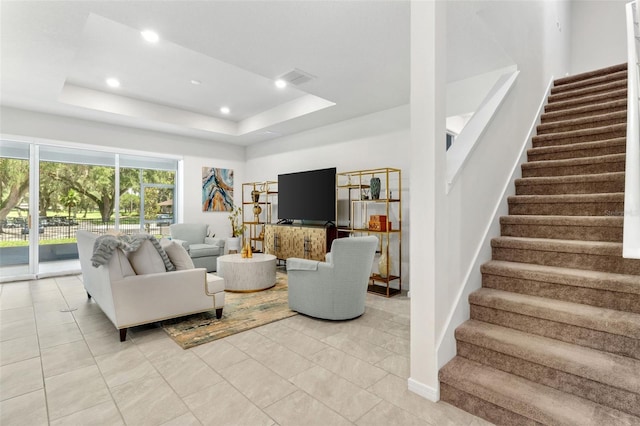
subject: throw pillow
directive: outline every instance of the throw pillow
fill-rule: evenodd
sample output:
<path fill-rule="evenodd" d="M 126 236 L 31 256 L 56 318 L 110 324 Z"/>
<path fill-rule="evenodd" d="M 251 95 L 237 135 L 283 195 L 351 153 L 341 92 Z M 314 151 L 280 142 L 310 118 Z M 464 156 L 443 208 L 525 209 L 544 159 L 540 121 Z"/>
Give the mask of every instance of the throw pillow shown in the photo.
<path fill-rule="evenodd" d="M 161 256 L 158 251 L 150 241 L 146 239 L 138 249 L 132 252 L 128 253 L 128 258 L 137 275 L 151 274 L 154 273 L 166 272 L 166 268 Z"/>
<path fill-rule="evenodd" d="M 166 239 L 162 239 L 160 243 L 162 247 L 165 251 L 176 268 L 176 270 L 181 270 L 194 269 L 195 267 L 191 258 L 185 248 L 178 242 Z"/>

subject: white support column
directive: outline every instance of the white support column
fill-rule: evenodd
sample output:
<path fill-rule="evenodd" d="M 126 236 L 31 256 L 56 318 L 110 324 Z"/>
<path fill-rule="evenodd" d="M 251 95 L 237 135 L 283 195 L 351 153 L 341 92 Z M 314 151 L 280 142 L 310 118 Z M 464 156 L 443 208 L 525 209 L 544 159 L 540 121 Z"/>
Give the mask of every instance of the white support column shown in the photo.
<path fill-rule="evenodd" d="M 445 128 L 445 70 L 446 50 L 445 37 L 446 3 L 439 1 L 411 1 L 411 123 L 410 208 L 411 233 L 410 238 L 411 316 L 411 375 L 407 383 L 410 390 L 434 401 L 439 400 L 438 365 L 436 346 L 436 321 L 439 287 L 444 284 L 445 269 L 441 260 L 445 257 L 445 240 L 443 223 L 446 219 L 445 196 L 446 141 Z"/>

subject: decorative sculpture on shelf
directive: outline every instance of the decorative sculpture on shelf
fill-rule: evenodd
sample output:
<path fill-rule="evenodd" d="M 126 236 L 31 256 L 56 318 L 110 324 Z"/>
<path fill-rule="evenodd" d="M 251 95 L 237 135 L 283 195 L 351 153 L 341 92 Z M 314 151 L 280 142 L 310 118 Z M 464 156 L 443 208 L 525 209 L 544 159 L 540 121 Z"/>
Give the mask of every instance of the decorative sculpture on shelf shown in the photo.
<path fill-rule="evenodd" d="M 254 204 L 253 210 L 254 216 L 254 220 L 255 222 L 259 222 L 259 216 L 262 211 L 262 209 L 259 204 L 260 195 L 260 191 L 254 189 L 254 190 L 251 191 L 251 197 Z"/>
<path fill-rule="evenodd" d="M 379 275 L 383 278 L 387 278 L 389 274 L 389 262 L 388 253 L 387 255 L 388 250 L 384 250 L 386 251 L 383 251 L 379 259 L 378 264 Z"/>

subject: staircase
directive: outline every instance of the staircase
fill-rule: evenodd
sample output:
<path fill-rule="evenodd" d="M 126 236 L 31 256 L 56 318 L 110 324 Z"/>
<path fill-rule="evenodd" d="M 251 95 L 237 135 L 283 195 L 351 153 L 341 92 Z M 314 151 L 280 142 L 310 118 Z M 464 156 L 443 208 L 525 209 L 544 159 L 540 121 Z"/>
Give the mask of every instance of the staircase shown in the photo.
<path fill-rule="evenodd" d="M 509 198 L 509 216 L 501 218 L 501 236 L 492 240 L 492 260 L 482 266 L 483 287 L 469 296 L 471 319 L 456 329 L 457 356 L 440 370 L 441 399 L 497 424 L 508 425 L 640 425 L 640 260 L 622 259 L 622 243 L 626 117 L 626 64 L 556 80 L 528 156 L 528 162 L 522 165 L 522 178 L 516 180 L 516 195 Z"/>

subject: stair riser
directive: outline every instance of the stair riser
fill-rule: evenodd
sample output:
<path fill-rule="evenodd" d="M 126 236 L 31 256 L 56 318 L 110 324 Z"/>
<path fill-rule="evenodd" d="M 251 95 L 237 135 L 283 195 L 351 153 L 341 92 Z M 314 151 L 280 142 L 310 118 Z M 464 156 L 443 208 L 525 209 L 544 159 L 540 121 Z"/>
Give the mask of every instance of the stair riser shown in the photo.
<path fill-rule="evenodd" d="M 599 103 L 613 102 L 627 99 L 627 92 L 626 88 L 621 88 L 621 89 L 607 93 L 597 94 L 597 95 L 571 99 L 565 101 L 552 103 L 547 103 L 544 108 L 545 113 L 548 112 L 553 112 L 593 105 Z"/>
<path fill-rule="evenodd" d="M 471 318 L 482 321 L 558 340 L 624 356 L 640 359 L 640 340 L 609 333 L 554 321 L 520 314 L 512 312 L 479 305 L 471 304 Z"/>
<path fill-rule="evenodd" d="M 589 133 L 581 135 L 558 135 L 550 139 L 547 135 L 534 136 L 532 139 L 532 144 L 533 148 L 566 145 L 585 142 L 593 142 L 622 137 L 626 137 L 626 130 L 623 128 L 611 128 L 598 133 Z"/>
<path fill-rule="evenodd" d="M 625 259 L 620 256 L 604 255 L 564 252 L 548 251 L 525 249 L 493 247 L 492 251 L 494 260 L 499 260 L 571 268 L 625 274 L 632 274 L 636 275 L 640 274 L 640 261 L 637 260 Z"/>
<path fill-rule="evenodd" d="M 516 195 L 551 195 L 574 194 L 609 193 L 615 193 L 624 192 L 624 176 L 622 179 L 618 178 L 614 180 L 607 180 L 591 182 L 568 182 L 548 184 L 538 184 L 534 182 L 520 182 L 516 183 Z"/>
<path fill-rule="evenodd" d="M 542 114 L 540 118 L 542 124 L 547 124 L 560 121 L 583 118 L 607 113 L 627 111 L 627 107 L 625 99 L 619 101 L 601 104 L 603 107 L 596 105 L 591 108 L 585 108 L 576 111 L 566 110 L 563 112 L 551 112 Z"/>
<path fill-rule="evenodd" d="M 624 207 L 624 202 L 592 202 L 560 203 L 521 203 L 516 200 L 509 200 L 509 214 L 514 215 L 555 215 L 578 216 L 609 216 L 613 214 L 617 215 L 622 214 Z"/>
<path fill-rule="evenodd" d="M 562 391 L 582 397 L 597 403 L 623 411 L 637 416 L 640 415 L 640 395 L 620 389 L 592 380 L 581 377 L 539 364 L 531 362 L 459 340 L 457 344 L 457 355 L 489 366 Z"/>
<path fill-rule="evenodd" d="M 448 403 L 474 415 L 482 418 L 496 425 L 513 426 L 513 425 L 526 426 L 542 426 L 542 424 L 501 407 L 491 403 L 483 399 L 460 390 L 441 381 L 440 386 L 440 400 Z"/>
<path fill-rule="evenodd" d="M 583 88 L 600 85 L 620 80 L 627 79 L 627 70 L 624 70 L 607 74 L 573 82 L 570 83 L 560 84 L 554 82 L 554 87 L 552 87 L 550 93 L 555 94 L 562 93 Z"/>
<path fill-rule="evenodd" d="M 594 95 L 607 93 L 621 89 L 625 89 L 627 86 L 627 79 L 625 78 L 611 82 L 608 84 L 593 86 L 550 95 L 547 102 L 551 103 L 564 101 L 571 99 L 578 99 Z"/>
<path fill-rule="evenodd" d="M 528 150 L 528 161 L 563 160 L 599 156 L 617 154 L 624 154 L 626 151 L 626 142 L 623 138 L 614 142 L 601 142 L 592 144 L 588 147 L 577 149 L 571 149 L 552 152 L 546 152 L 538 150 Z"/>
<path fill-rule="evenodd" d="M 619 117 L 600 121 L 593 121 L 586 123 L 567 123 L 563 125 L 558 124 L 550 125 L 539 125 L 537 128 L 537 134 L 540 135 L 544 134 L 565 132 L 577 130 L 589 129 L 606 126 L 618 124 L 626 123 L 626 117 Z"/>
<path fill-rule="evenodd" d="M 636 294 L 614 292 L 595 288 L 581 287 L 554 282 L 533 280 L 522 277 L 508 277 L 486 273 L 482 273 L 482 287 L 541 297 L 583 304 L 610 309 L 636 313 L 640 314 L 640 295 Z"/>
<path fill-rule="evenodd" d="M 558 239 L 592 241 L 622 242 L 622 236 L 623 232 L 622 227 L 590 226 L 568 225 L 546 226 L 522 224 L 501 224 L 501 235 L 506 236 L 537 238 Z"/>
<path fill-rule="evenodd" d="M 625 171 L 625 163 L 624 158 L 620 160 L 595 163 L 590 163 L 570 166 L 546 167 L 527 167 L 523 164 L 522 171 L 522 178 L 533 177 L 543 177 L 564 176 L 579 175 L 604 173 L 623 172 Z"/>

